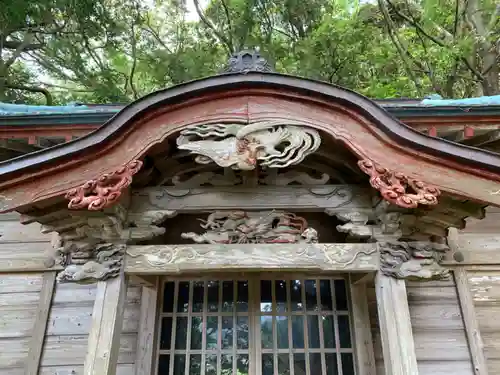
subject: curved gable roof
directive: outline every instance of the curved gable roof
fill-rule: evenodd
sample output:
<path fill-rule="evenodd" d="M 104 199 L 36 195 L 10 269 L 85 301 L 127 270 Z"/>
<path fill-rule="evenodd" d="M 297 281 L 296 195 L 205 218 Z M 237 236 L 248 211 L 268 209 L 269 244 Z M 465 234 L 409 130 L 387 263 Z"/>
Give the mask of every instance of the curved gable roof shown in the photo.
<path fill-rule="evenodd" d="M 204 115 L 206 119 L 217 120 L 217 111 L 223 101 L 230 103 L 236 97 L 267 98 L 276 104 L 280 99 L 305 105 L 301 109 L 321 112 L 325 123 L 329 114 L 333 116 L 333 111 L 343 111 L 356 120 L 361 127 L 341 128 L 342 124 L 332 125 L 332 133 L 345 141 L 360 159 L 367 158 L 380 165 L 398 171 L 394 158 L 402 156 L 403 148 L 411 158 L 401 159 L 401 167 L 405 175 L 412 176 L 428 183 L 438 185 L 442 190 L 492 204 L 500 205 L 495 189 L 500 179 L 500 156 L 495 153 L 465 146 L 442 139 L 427 136 L 403 124 L 371 100 L 352 91 L 325 83 L 282 74 L 249 72 L 245 74 L 225 74 L 185 83 L 146 96 L 127 106 L 99 129 L 77 140 L 0 163 L 0 210 L 9 210 L 47 198 L 58 195 L 106 172 L 112 172 L 124 164 L 142 156 L 152 144 L 166 137 L 166 132 L 161 137 L 147 140 L 135 137 L 135 143 L 144 143 L 135 149 L 129 145 L 122 146 L 126 138 L 165 114 L 184 109 L 184 119 L 177 118 L 178 126 L 172 125 L 171 132 L 177 131 L 183 126 L 189 125 L 189 106 L 205 106 Z M 250 110 L 248 102 L 246 108 L 229 110 L 222 116 L 224 121 L 233 118 L 243 121 L 250 121 L 262 109 L 271 117 L 272 112 L 257 100 Z M 360 137 L 362 130 L 381 143 L 387 146 L 385 157 L 376 157 L 368 151 L 372 145 L 367 137 Z M 116 154 L 99 168 L 93 168 L 86 164 L 95 161 L 118 147 L 124 147 L 119 161 Z M 458 189 L 454 179 L 465 179 L 462 183 L 478 182 L 477 188 L 471 188 L 469 192 Z M 52 187 L 43 181 L 53 179 Z M 156 131 L 160 125 L 148 125 Z M 286 110 L 293 112 L 296 108 L 292 106 Z M 433 171 L 427 173 L 425 169 L 433 167 Z M 444 171 L 455 171 L 455 176 Z M 440 184 L 436 179 L 447 180 Z M 283 117 L 287 112 L 281 107 Z M 329 132 L 327 124 L 323 130 Z M 62 176 L 66 181 L 58 181 Z"/>

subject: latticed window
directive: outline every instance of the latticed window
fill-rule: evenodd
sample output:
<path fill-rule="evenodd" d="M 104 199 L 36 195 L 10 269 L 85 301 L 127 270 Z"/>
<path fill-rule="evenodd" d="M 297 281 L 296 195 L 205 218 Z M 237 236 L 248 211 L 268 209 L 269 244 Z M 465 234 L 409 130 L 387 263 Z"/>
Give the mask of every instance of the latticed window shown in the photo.
<path fill-rule="evenodd" d="M 242 375 L 246 374 L 267 375 L 354 375 L 354 364 L 348 301 L 345 279 L 270 280 L 251 278 L 243 280 L 166 281 L 164 285 L 160 324 L 158 367 L 158 375 Z"/>

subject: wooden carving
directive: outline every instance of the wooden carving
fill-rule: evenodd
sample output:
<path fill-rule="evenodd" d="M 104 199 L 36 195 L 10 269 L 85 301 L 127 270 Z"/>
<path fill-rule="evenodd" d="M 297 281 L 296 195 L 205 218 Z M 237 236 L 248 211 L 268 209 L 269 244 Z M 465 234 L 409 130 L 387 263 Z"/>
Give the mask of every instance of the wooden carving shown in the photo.
<path fill-rule="evenodd" d="M 450 276 L 450 272 L 440 264 L 442 262 L 445 253 L 448 249 L 447 245 L 428 242 L 406 242 L 393 241 L 389 242 L 379 242 L 379 248 L 381 260 L 381 265 L 380 269 L 383 274 L 399 279 L 418 280 L 439 280 L 446 279 Z"/>
<path fill-rule="evenodd" d="M 88 181 L 78 188 L 70 190 L 65 197 L 70 200 L 68 206 L 71 209 L 81 209 L 85 208 L 91 211 L 96 211 L 112 205 L 120 198 L 122 191 L 130 185 L 132 181 L 132 176 L 138 172 L 142 166 L 142 162 L 138 160 L 134 160 L 112 173 L 105 174 L 94 180 Z"/>
<path fill-rule="evenodd" d="M 383 198 L 389 202 L 404 208 L 416 208 L 419 204 L 426 205 L 437 205 L 438 199 L 440 192 L 436 187 L 430 186 L 423 182 L 408 177 L 400 173 L 391 171 L 386 168 L 376 165 L 371 160 L 362 160 L 357 163 L 361 170 L 370 176 L 370 182 L 371 186 L 380 191 Z"/>
<path fill-rule="evenodd" d="M 281 211 L 266 211 L 256 212 L 234 211 L 215 211 L 208 216 L 207 220 L 202 222 L 201 227 L 206 230 L 203 234 L 199 234 L 192 232 L 186 233 L 182 233 L 182 238 L 190 239 L 197 243 L 224 244 L 265 243 L 315 243 L 318 241 L 317 232 L 314 228 L 309 228 L 305 219 L 292 213 Z"/>
<path fill-rule="evenodd" d="M 197 163 L 206 164 L 214 162 L 222 167 L 229 167 L 240 170 L 254 170 L 258 165 L 269 168 L 283 168 L 300 163 L 306 156 L 314 152 L 319 148 L 321 141 L 319 133 L 314 129 L 286 124 L 281 121 L 256 121 L 248 125 L 238 124 L 211 124 L 190 126 L 183 130 L 177 140 L 178 149 L 188 150 L 199 155 L 195 159 Z"/>
<path fill-rule="evenodd" d="M 105 280 L 112 277 L 116 277 L 121 272 L 122 261 L 125 249 L 125 245 L 115 244 L 99 244 L 94 247 L 83 257 L 78 257 L 77 253 L 73 253 L 71 258 L 63 271 L 58 274 L 58 282 L 68 282 L 89 283 L 101 280 Z M 89 259 L 88 254 L 89 252 L 91 256 Z"/>
<path fill-rule="evenodd" d="M 320 244 L 314 243 L 302 244 L 296 243 L 278 244 L 274 243 L 252 244 L 241 244 L 165 245 L 133 246 L 127 247 L 125 259 L 125 272 L 147 274 L 193 272 L 221 270 L 284 270 L 351 271 L 374 272 L 379 268 L 379 258 L 376 244 Z"/>

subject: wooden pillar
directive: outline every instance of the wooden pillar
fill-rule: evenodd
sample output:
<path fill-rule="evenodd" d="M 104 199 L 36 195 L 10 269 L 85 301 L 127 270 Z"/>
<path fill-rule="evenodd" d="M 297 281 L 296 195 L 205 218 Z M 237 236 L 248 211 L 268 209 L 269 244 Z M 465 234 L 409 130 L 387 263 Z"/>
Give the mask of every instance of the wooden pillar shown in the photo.
<path fill-rule="evenodd" d="M 375 283 L 380 330 L 384 361 L 385 370 L 385 374 L 390 375 L 418 375 L 418 371 L 408 303 L 406 289 L 405 281 L 386 276 L 379 272 L 376 277 Z"/>
<path fill-rule="evenodd" d="M 91 329 L 90 330 L 84 369 L 84 375 L 112 375 L 116 374 L 117 361 L 120 343 L 120 335 L 122 327 L 124 306 L 126 293 L 126 281 L 124 273 L 119 276 L 105 281 L 99 281 L 97 285 L 96 299 L 94 305 Z"/>

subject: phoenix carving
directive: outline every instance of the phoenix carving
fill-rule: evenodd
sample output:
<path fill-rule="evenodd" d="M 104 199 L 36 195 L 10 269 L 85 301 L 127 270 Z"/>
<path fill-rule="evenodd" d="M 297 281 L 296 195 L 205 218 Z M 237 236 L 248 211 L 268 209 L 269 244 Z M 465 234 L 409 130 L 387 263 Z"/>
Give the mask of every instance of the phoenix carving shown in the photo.
<path fill-rule="evenodd" d="M 295 125 L 290 125 L 275 121 L 260 121 L 248 125 L 238 124 L 216 124 L 194 125 L 183 130 L 177 140 L 178 149 L 191 151 L 191 153 L 197 154 L 195 161 L 202 164 L 208 164 L 214 162 L 220 166 L 240 170 L 254 170 L 258 165 L 269 168 L 283 168 L 300 163 L 304 158 L 318 149 L 321 143 L 320 135 L 316 130 Z"/>

